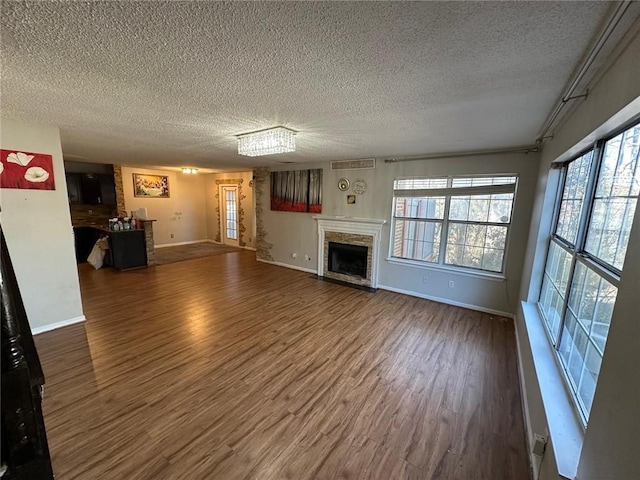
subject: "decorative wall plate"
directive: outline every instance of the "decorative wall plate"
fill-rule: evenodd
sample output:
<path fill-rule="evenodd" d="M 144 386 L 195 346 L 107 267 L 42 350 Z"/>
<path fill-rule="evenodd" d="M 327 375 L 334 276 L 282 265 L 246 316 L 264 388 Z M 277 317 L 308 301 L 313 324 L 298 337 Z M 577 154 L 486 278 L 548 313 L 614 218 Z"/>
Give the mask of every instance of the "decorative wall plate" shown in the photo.
<path fill-rule="evenodd" d="M 360 195 L 366 192 L 367 188 L 367 184 L 365 180 L 363 179 L 356 179 L 354 182 L 353 186 L 353 190 L 356 194 Z"/>
<path fill-rule="evenodd" d="M 338 184 L 337 184 L 340 191 L 347 191 L 350 185 L 350 181 L 346 178 L 341 178 L 338 180 Z"/>

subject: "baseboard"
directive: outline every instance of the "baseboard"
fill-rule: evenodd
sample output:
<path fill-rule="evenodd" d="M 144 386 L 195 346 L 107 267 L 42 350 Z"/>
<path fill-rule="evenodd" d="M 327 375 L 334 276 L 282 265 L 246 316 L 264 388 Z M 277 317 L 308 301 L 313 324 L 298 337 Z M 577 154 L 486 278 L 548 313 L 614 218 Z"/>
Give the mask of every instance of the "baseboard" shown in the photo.
<path fill-rule="evenodd" d="M 540 458 L 534 456 L 532 446 L 532 440 L 533 438 L 529 410 L 527 400 L 526 386 L 524 378 L 522 355 L 520 345 L 520 340 L 518 327 L 517 315 L 514 319 L 514 326 L 517 352 L 518 366 L 518 372 L 521 394 L 521 406 L 523 413 L 526 442 L 528 456 L 530 467 L 532 474 L 532 478 L 538 478 L 540 466 L 539 463 Z"/>
<path fill-rule="evenodd" d="M 36 335 L 53 330 L 67 326 L 86 321 L 84 314 L 80 316 L 58 322 L 38 327 L 32 329 L 32 334 Z"/>
<path fill-rule="evenodd" d="M 264 260 L 265 259 L 257 259 L 257 261 L 269 264 L 288 268 L 305 272 L 315 274 L 317 275 L 317 270 L 288 264 L 280 262 Z"/>
<path fill-rule="evenodd" d="M 484 313 L 501 316 L 514 319 L 514 315 L 511 313 L 500 311 L 483 307 L 456 301 L 445 298 L 428 295 L 421 293 L 378 284 L 377 288 L 420 298 L 450 305 L 469 309 L 483 312 Z"/>
<path fill-rule="evenodd" d="M 240 246 L 242 247 L 237 247 L 239 248 L 252 251 L 256 251 L 256 248 L 248 246 Z M 225 245 L 224 243 L 209 239 L 208 238 L 207 242 L 212 243 L 218 245 Z"/>
<path fill-rule="evenodd" d="M 162 248 L 178 246 L 185 245 L 200 243 L 211 243 L 214 241 L 207 239 L 202 239 L 200 240 L 191 241 L 172 243 L 168 244 L 154 245 L 154 248 Z"/>

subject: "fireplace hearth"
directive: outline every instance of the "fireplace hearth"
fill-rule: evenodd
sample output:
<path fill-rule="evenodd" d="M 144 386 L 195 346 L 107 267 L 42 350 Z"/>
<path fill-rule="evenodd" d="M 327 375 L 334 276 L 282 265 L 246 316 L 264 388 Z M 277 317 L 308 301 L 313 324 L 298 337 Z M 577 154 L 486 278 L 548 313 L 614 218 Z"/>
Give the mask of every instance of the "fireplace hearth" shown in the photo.
<path fill-rule="evenodd" d="M 366 246 L 347 244 L 329 241 L 328 244 L 328 271 L 353 276 L 364 279 L 367 277 L 367 269 L 368 247 Z"/>

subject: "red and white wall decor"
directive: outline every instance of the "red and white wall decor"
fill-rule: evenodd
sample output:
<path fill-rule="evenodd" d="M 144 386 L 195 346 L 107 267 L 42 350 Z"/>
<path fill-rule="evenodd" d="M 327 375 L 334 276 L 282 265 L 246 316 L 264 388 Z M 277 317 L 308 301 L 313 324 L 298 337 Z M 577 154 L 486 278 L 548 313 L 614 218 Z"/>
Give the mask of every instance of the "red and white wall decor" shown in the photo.
<path fill-rule="evenodd" d="M 49 190 L 55 190 L 55 186 L 52 155 L 30 152 L 0 149 L 0 188 L 26 189 Z"/>

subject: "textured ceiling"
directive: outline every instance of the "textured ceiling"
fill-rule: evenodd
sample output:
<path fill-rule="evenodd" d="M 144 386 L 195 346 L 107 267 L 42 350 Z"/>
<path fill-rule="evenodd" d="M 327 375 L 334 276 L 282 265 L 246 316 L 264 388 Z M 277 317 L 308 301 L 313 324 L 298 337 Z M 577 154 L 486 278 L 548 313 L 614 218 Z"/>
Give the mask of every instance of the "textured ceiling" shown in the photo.
<path fill-rule="evenodd" d="M 162 2 L 1 2 L 2 116 L 60 126 L 64 153 L 67 159 L 97 162 L 230 169 L 279 163 L 410 155 L 530 145 L 611 6 L 605 2 L 422 2 L 412 3 L 290 2 L 276 3 Z M 235 134 L 278 125 L 298 130 L 296 153 L 251 158 L 237 155 Z"/>

